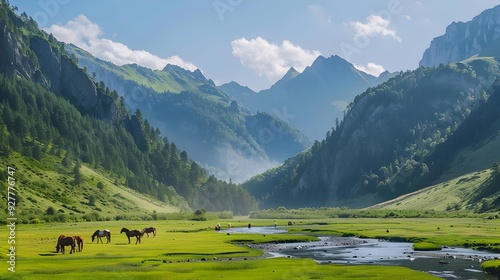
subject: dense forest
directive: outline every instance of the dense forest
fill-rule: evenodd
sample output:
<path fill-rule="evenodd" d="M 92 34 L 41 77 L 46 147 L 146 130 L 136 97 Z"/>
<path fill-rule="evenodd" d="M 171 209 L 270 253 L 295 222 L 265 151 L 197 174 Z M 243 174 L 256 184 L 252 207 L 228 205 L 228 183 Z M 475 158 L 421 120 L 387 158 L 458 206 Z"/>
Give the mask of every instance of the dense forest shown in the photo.
<path fill-rule="evenodd" d="M 31 76 L 16 74 L 16 71 L 0 73 L 0 105 L 2 112 L 0 120 L 0 134 L 1 158 L 7 158 L 13 153 L 19 153 L 26 157 L 40 161 L 48 154 L 58 157 L 63 165 L 70 167 L 84 165 L 94 169 L 109 172 L 116 178 L 117 183 L 122 183 L 142 193 L 149 194 L 165 202 L 181 206 L 187 202 L 192 209 L 201 207 L 210 211 L 229 210 L 236 214 L 245 214 L 257 208 L 256 200 L 245 190 L 231 182 L 222 181 L 210 175 L 194 161 L 190 160 L 187 153 L 178 149 L 175 144 L 160 136 L 160 130 L 151 126 L 147 119 L 143 118 L 139 109 L 133 115 L 125 108 L 124 99 L 101 82 L 97 83 L 82 69 L 78 71 L 85 73 L 84 83 L 93 83 L 101 111 L 112 112 L 112 118 L 105 118 L 94 110 L 86 110 L 84 103 L 68 94 L 70 89 L 53 92 L 55 81 L 43 62 L 53 57 L 62 61 L 71 60 L 62 49 L 62 45 L 51 36 L 38 29 L 35 21 L 24 13 L 18 17 L 7 2 L 3 0 L 0 6 L 0 25 L 6 26 L 4 37 L 11 36 L 16 40 L 9 47 L 18 48 L 9 52 L 19 52 L 24 60 L 22 71 L 35 74 Z M 41 52 L 40 41 L 50 43 L 50 53 Z M 6 53 L 0 54 L 2 62 L 11 59 Z M 28 186 L 38 184 L 29 181 Z M 60 65 L 50 65 L 56 69 Z M 75 181 L 75 189 L 79 182 Z"/>
<path fill-rule="evenodd" d="M 487 89 L 499 74 L 497 61 L 485 58 L 459 63 L 428 68 L 422 67 L 412 71 L 402 72 L 381 85 L 368 89 L 350 104 L 343 120 L 338 121 L 322 142 L 316 141 L 312 148 L 286 161 L 284 165 L 257 176 L 243 185 L 260 200 L 263 208 L 282 206 L 293 207 L 300 207 L 330 205 L 335 206 L 350 205 L 365 206 L 390 199 L 431 184 L 439 171 L 439 164 L 432 159 L 432 155 L 440 153 L 439 145 L 446 142 L 469 115 L 488 99 L 492 91 Z M 467 131 L 461 135 L 471 135 L 471 129 Z M 364 197 L 364 204 L 355 198 Z M 463 124 L 472 127 L 473 122 Z M 449 158 L 442 158 L 445 163 Z"/>

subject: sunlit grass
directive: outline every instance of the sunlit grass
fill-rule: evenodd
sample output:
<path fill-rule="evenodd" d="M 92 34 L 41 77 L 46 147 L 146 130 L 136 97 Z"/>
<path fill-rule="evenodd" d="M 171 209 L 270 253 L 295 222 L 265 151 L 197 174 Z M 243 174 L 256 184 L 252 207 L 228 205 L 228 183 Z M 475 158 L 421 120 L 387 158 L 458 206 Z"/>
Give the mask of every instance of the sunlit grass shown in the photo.
<path fill-rule="evenodd" d="M 415 242 L 417 250 L 422 244 L 436 248 L 443 246 L 470 247 L 493 250 L 497 249 L 500 244 L 500 239 L 496 233 L 500 225 L 500 221 L 494 220 L 470 218 L 454 219 L 345 219 L 295 220 L 295 226 L 287 226 L 287 220 L 277 220 L 278 227 L 288 229 L 291 234 L 244 234 L 215 232 L 214 227 L 218 221 L 226 229 L 229 222 L 234 227 L 245 227 L 250 223 L 254 226 L 273 226 L 274 220 L 255 220 L 242 217 L 230 220 L 210 221 L 193 221 L 183 220 L 161 221 L 118 221 L 56 224 L 19 225 L 16 231 L 16 275 L 8 275 L 10 279 L 90 279 L 90 274 L 94 277 L 105 277 L 111 279 L 134 279 L 139 276 L 143 279 L 164 279 L 169 276 L 178 279 L 206 279 L 223 274 L 232 279 L 246 279 L 249 272 L 261 279 L 279 279 L 285 276 L 294 279 L 363 279 L 367 277 L 375 279 L 387 278 L 394 273 L 411 274 L 413 279 L 414 271 L 401 268 L 373 266 L 364 267 L 360 266 L 318 265 L 311 260 L 279 259 L 259 259 L 263 253 L 246 245 L 269 242 L 304 242 L 316 239 L 310 235 L 322 235 L 353 236 L 401 241 Z M 73 254 L 55 254 L 56 239 L 60 234 L 73 235 L 82 235 L 85 240 L 84 251 Z M 156 226 L 158 234 L 156 237 L 143 237 L 141 244 L 135 245 L 135 238 L 129 244 L 124 234 L 118 234 L 122 227 L 141 230 L 145 226 Z M 91 242 L 91 235 L 96 229 L 111 229 L 112 237 L 110 244 L 98 244 Z M 0 243 L 0 250 L 7 253 L 8 243 Z M 304 266 L 304 272 L 285 270 Z M 6 262 L 6 254 L 0 254 L 0 261 Z M 429 275 L 419 274 L 422 279 L 431 279 Z"/>

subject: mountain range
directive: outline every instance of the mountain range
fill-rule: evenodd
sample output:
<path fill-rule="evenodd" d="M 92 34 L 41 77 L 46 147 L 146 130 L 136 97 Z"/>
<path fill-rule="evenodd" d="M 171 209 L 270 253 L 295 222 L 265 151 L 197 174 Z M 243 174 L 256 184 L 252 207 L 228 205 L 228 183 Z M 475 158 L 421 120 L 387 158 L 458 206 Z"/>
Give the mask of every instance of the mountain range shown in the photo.
<path fill-rule="evenodd" d="M 467 23 L 452 23 L 444 35 L 434 39 L 423 55 L 421 68 L 373 76 L 358 70 L 352 64 L 337 56 L 319 57 L 301 73 L 292 68 L 269 89 L 258 92 L 234 82 L 217 86 L 199 70 L 191 71 L 169 64 L 161 70 L 153 70 L 133 64 L 120 66 L 98 59 L 76 46 L 64 44 L 39 29 L 35 21 L 25 14 L 18 16 L 7 2 L 0 2 L 0 161 L 20 169 L 18 180 L 24 185 L 18 195 L 22 218 L 30 221 L 42 216 L 49 221 L 114 219 L 139 218 L 153 219 L 157 212 L 201 209 L 246 214 L 259 208 L 327 206 L 415 208 L 422 209 L 492 211 L 500 210 L 500 163 L 498 145 L 500 130 L 500 56 L 498 52 L 499 8 L 488 9 Z M 7 180 L 3 173 L 0 188 L 7 194 Z M 261 171 L 266 170 L 241 184 L 235 183 Z M 7 203 L 3 203 L 0 209 L 4 214 Z"/>
<path fill-rule="evenodd" d="M 166 137 L 178 144 L 181 149 L 187 150 L 194 159 L 217 176 L 239 182 L 279 164 L 289 157 L 310 146 L 310 140 L 294 127 L 271 114 L 251 113 L 216 87 L 213 81 L 205 78 L 200 70 L 190 71 L 174 65 L 167 65 L 161 70 L 152 70 L 135 64 L 119 66 L 96 58 L 89 53 L 73 45 L 66 45 L 65 50 L 97 81 L 103 81 L 110 89 L 118 92 L 124 99 L 126 105 L 132 111 L 139 109 L 152 125 L 159 128 Z"/>
<path fill-rule="evenodd" d="M 185 151 L 180 151 L 174 143 L 163 136 L 158 128 L 152 126 L 139 109 L 133 114 L 127 109 L 124 98 L 102 82 L 97 82 L 88 72 L 77 65 L 74 57 L 70 57 L 64 50 L 64 44 L 39 29 L 36 22 L 25 14 L 18 16 L 9 4 L 3 1 L 0 4 L 0 106 L 2 110 L 0 121 L 0 159 L 4 165 L 15 169 L 19 186 L 16 196 L 19 218 L 27 222 L 43 217 L 48 221 L 115 219 L 151 217 L 153 211 L 159 212 L 197 209 L 201 208 L 210 211 L 228 211 L 245 214 L 257 208 L 257 202 L 248 192 L 232 182 L 221 181 L 193 161 Z M 8 186 L 5 173 L 1 173 L 2 181 L 0 188 L 6 195 Z M 6 213 L 6 200 L 2 207 L 2 213 Z M 197 79 L 196 72 L 191 79 Z"/>
<path fill-rule="evenodd" d="M 464 55 L 457 59 L 468 58 L 447 64 L 431 62 L 440 66 L 430 67 L 420 67 L 416 70 L 403 72 L 383 83 L 367 90 L 355 98 L 344 119 L 330 131 L 323 141 L 314 143 L 313 147 L 288 160 L 281 166 L 254 177 L 243 185 L 261 201 L 261 207 L 347 206 L 354 207 L 365 207 L 417 191 L 424 187 L 476 172 L 487 170 L 500 160 L 500 153 L 489 144 L 498 136 L 498 114 L 481 114 L 485 106 L 490 106 L 488 112 L 498 112 L 498 97 L 499 59 L 493 51 L 490 57 L 480 50 Z M 489 30 L 498 29 L 498 24 L 492 27 L 492 18 L 499 18 L 500 10 L 496 7 L 483 13 L 470 22 L 461 24 L 465 30 Z M 423 56 L 425 61 L 432 49 L 448 49 L 449 44 L 460 43 L 451 39 L 458 36 L 460 42 L 482 34 L 453 36 L 454 28 L 447 28 L 447 33 L 439 38 L 448 38 L 447 43 L 435 39 Z M 494 202 L 500 194 L 486 186 L 490 190 L 488 194 Z M 481 50 L 493 49 L 497 41 L 489 41 Z M 487 153 L 479 147 L 490 147 Z M 487 179 L 488 184 L 493 185 L 494 179 Z M 480 199 L 475 204 L 466 206 L 474 209 Z M 481 138 L 477 133 L 481 126 Z M 470 121 L 473 115 L 477 122 Z M 446 197 L 442 197 L 442 203 L 446 202 Z M 457 140 L 459 131 L 462 138 Z"/>
<path fill-rule="evenodd" d="M 350 63 L 336 55 L 327 58 L 322 56 L 317 57 L 311 66 L 306 67 L 301 74 L 292 67 L 281 79 L 268 89 L 257 93 L 246 87 L 241 86 L 234 82 L 222 85 L 218 87 L 252 112 L 266 112 L 288 122 L 306 135 L 309 139 L 320 140 L 324 138 L 327 131 L 331 129 L 335 122 L 342 119 L 346 110 L 354 97 L 370 87 L 375 86 L 385 81 L 395 74 L 386 71 L 378 77 L 371 75 L 357 69 Z"/>

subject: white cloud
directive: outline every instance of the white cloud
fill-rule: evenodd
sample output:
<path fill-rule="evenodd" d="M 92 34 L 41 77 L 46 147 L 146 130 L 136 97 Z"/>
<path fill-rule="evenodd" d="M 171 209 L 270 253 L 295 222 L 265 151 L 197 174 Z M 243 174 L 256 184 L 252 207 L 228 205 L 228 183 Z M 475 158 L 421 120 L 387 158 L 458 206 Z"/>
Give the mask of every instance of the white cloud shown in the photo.
<path fill-rule="evenodd" d="M 359 21 L 352 22 L 348 23 L 355 29 L 357 37 L 366 36 L 374 37 L 377 36 L 389 36 L 398 41 L 399 43 L 403 40 L 398 36 L 396 31 L 390 28 L 390 21 L 381 17 L 381 16 L 372 14 L 366 18 L 366 24 Z"/>
<path fill-rule="evenodd" d="M 290 67 L 294 67 L 297 71 L 301 72 L 306 67 L 310 65 L 320 54 L 321 52 L 305 50 L 300 47 L 293 44 L 289 40 L 284 40 L 281 45 L 271 43 L 260 37 L 249 40 L 245 38 L 237 39 L 231 42 L 232 48 L 232 54 L 240 60 L 241 64 L 249 68 L 255 72 L 260 76 L 264 76 L 273 81 L 282 77 L 287 72 Z"/>
<path fill-rule="evenodd" d="M 104 34 L 100 26 L 93 22 L 83 15 L 80 15 L 75 18 L 67 22 L 66 25 L 54 25 L 44 29 L 46 32 L 51 33 L 59 40 L 68 43 L 72 43 L 89 52 L 99 58 L 113 63 L 119 65 L 130 64 L 135 63 L 139 65 L 153 69 L 162 69 L 168 64 L 176 65 L 188 70 L 193 71 L 198 68 L 192 63 L 185 61 L 178 56 L 174 56 L 167 58 L 161 58 L 144 50 L 133 50 L 121 43 L 113 41 L 109 39 L 103 38 Z"/>
<path fill-rule="evenodd" d="M 383 66 L 370 62 L 365 65 L 359 65 L 353 64 L 355 68 L 364 72 L 378 77 L 381 73 L 385 71 L 385 70 L 383 67 Z"/>

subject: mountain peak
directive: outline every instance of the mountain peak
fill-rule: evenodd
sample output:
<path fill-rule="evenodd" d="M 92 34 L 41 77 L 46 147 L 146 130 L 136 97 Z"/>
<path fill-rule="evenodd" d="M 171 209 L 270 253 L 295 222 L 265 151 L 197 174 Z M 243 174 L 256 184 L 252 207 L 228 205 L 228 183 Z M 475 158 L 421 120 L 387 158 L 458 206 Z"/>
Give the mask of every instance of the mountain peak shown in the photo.
<path fill-rule="evenodd" d="M 201 71 L 201 70 L 197 69 L 193 71 L 188 70 L 177 65 L 169 64 L 167 64 L 161 71 L 169 73 L 175 73 L 179 75 L 183 75 L 188 76 L 194 80 L 201 83 L 208 83 L 212 85 L 216 85 L 212 82 L 206 79 L 206 78 Z"/>
<path fill-rule="evenodd" d="M 256 94 L 256 92 L 246 86 L 244 86 L 234 81 L 224 84 L 220 85 L 218 88 L 222 90 L 225 93 L 233 97 L 234 98 L 240 95 L 242 95 L 247 96 Z"/>
<path fill-rule="evenodd" d="M 161 71 L 163 71 L 167 72 L 171 70 L 178 72 L 176 71 L 183 71 L 181 70 L 188 71 L 184 69 L 179 66 L 171 64 L 167 64 Z"/>
<path fill-rule="evenodd" d="M 274 84 L 271 88 L 274 88 L 279 87 L 285 84 L 296 77 L 300 74 L 294 67 L 291 67 L 281 79 Z"/>
<path fill-rule="evenodd" d="M 315 69 L 330 70 L 334 67 L 336 68 L 341 67 L 353 67 L 353 65 L 344 59 L 337 55 L 333 55 L 327 58 L 321 55 L 315 59 L 315 60 L 310 67 L 308 67 L 305 69 L 311 68 Z"/>
<path fill-rule="evenodd" d="M 281 80 L 285 79 L 290 80 L 296 77 L 296 76 L 300 74 L 300 72 L 299 72 L 292 66 L 286 73 Z"/>

